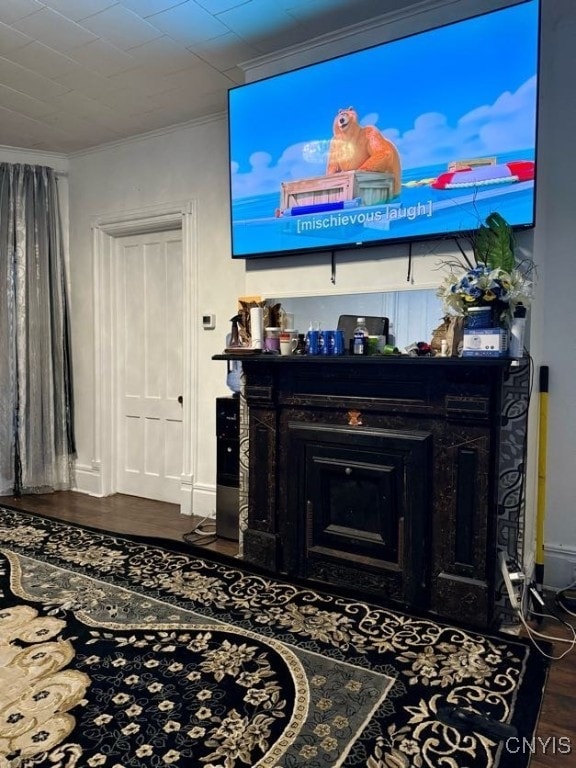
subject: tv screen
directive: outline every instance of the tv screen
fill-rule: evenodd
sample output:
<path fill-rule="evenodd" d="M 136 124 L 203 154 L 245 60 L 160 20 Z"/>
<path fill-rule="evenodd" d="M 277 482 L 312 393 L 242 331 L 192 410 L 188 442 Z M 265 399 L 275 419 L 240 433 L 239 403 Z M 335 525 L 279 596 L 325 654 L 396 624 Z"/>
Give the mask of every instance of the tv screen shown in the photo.
<path fill-rule="evenodd" d="M 235 88 L 229 91 L 229 126 L 232 257 L 243 258 L 285 255 L 456 235 L 474 228 L 492 212 L 497 210 L 514 228 L 534 225 L 535 199 L 539 9 L 538 0 L 514 5 Z"/>

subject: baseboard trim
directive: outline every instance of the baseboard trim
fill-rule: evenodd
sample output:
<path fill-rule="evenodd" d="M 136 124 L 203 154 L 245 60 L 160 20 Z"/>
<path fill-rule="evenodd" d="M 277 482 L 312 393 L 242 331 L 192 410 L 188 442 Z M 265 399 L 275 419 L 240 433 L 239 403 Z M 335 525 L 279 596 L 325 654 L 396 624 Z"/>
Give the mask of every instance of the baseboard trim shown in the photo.
<path fill-rule="evenodd" d="M 194 484 L 191 502 L 191 508 L 188 514 L 215 519 L 216 515 L 216 490 L 215 486 L 200 484 Z"/>
<path fill-rule="evenodd" d="M 216 486 L 205 484 L 194 484 L 182 481 L 180 499 L 180 513 L 189 516 L 193 515 L 210 518 L 216 518 Z M 74 478 L 73 491 L 96 497 L 103 497 L 107 495 L 102 492 L 102 477 L 99 469 L 85 465 L 76 464 L 74 470 Z"/>
<path fill-rule="evenodd" d="M 576 549 L 559 545 L 546 545 L 544 549 L 545 553 L 544 562 L 544 585 L 553 589 L 562 589 L 573 583 L 575 579 L 576 567 Z"/>
<path fill-rule="evenodd" d="M 92 496 L 99 497 L 103 497 L 102 486 L 102 482 L 100 470 L 87 465 L 75 464 L 74 469 L 74 482 L 72 490 Z"/>

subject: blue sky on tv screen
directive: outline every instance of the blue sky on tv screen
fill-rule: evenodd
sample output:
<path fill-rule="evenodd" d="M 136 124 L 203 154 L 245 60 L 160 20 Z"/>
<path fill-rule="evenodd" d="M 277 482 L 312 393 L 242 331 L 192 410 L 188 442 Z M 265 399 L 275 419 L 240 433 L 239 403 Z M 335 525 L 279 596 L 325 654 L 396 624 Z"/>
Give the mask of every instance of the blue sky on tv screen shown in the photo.
<path fill-rule="evenodd" d="M 283 182 L 324 175 L 333 121 L 338 109 L 353 106 L 363 125 L 374 125 L 398 146 L 404 175 L 417 180 L 419 168 L 425 171 L 459 159 L 485 156 L 534 158 L 536 117 L 538 4 L 534 1 L 460 22 L 234 89 L 230 93 L 230 145 L 232 193 L 233 201 L 277 192 Z"/>

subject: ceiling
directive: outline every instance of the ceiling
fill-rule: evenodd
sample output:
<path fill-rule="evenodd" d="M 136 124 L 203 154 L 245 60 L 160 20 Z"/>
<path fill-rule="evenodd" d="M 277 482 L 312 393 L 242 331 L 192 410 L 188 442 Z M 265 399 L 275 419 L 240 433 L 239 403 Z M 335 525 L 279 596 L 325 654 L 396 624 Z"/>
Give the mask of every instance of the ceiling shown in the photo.
<path fill-rule="evenodd" d="M 411 3 L 400 0 L 0 0 L 0 145 L 66 154 L 225 111 L 228 89 L 245 81 L 241 64 L 398 9 Z"/>

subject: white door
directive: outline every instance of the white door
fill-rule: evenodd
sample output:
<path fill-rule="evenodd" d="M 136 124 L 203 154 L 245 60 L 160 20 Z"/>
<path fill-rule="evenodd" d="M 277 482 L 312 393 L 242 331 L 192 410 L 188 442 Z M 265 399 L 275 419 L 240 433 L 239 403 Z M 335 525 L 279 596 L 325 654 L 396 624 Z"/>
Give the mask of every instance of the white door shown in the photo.
<path fill-rule="evenodd" d="M 116 238 L 117 296 L 116 306 L 117 372 L 117 442 L 116 446 L 117 466 L 116 488 L 117 492 L 176 503 L 181 503 L 181 484 L 183 464 L 183 410 L 182 403 L 183 381 L 182 351 L 183 337 L 183 279 L 181 230 L 169 231 Z"/>

